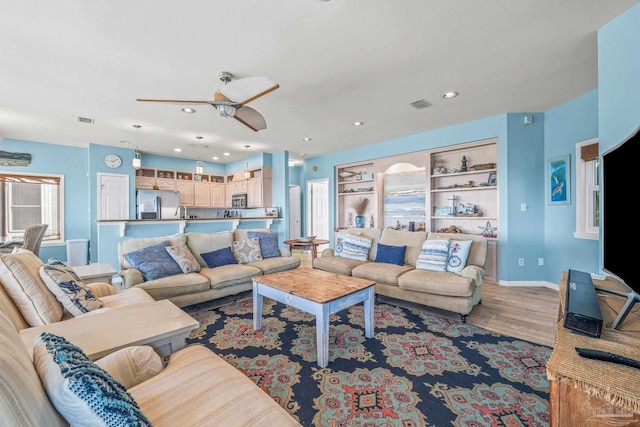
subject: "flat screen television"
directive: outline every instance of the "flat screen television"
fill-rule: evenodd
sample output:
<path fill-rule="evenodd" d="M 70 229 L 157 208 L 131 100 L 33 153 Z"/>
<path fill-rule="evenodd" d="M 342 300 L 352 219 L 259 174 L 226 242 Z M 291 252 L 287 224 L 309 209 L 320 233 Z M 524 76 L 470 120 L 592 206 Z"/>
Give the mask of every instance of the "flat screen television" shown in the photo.
<path fill-rule="evenodd" d="M 603 268 L 605 272 L 613 276 L 629 288 L 628 292 L 613 291 L 598 287 L 597 290 L 616 294 L 627 298 L 626 302 L 611 326 L 612 329 L 617 329 L 633 308 L 636 302 L 640 301 L 640 260 L 635 246 L 625 243 L 629 237 L 630 232 L 635 226 L 636 211 L 629 206 L 633 201 L 635 175 L 638 165 L 638 153 L 640 146 L 640 126 L 626 139 L 602 155 L 602 206 Z"/>

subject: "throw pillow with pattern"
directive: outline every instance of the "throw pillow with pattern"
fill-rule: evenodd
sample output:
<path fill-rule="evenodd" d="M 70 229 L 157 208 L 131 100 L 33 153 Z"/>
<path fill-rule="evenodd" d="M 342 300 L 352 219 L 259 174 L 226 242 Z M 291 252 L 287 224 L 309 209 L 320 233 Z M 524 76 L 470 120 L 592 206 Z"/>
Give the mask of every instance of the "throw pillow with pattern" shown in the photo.
<path fill-rule="evenodd" d="M 242 264 L 252 262 L 258 261 L 263 259 L 260 247 L 259 240 L 256 236 L 256 238 L 251 238 L 239 241 L 233 241 L 233 253 L 238 262 Z"/>
<path fill-rule="evenodd" d="M 450 242 L 449 255 L 446 268 L 447 271 L 457 273 L 461 273 L 466 265 L 467 260 L 472 242 L 471 240 L 454 240 Z"/>
<path fill-rule="evenodd" d="M 76 274 L 72 267 L 55 265 L 42 265 L 39 270 L 39 274 L 48 289 L 55 295 L 57 300 L 63 305 L 65 309 L 75 317 L 80 316 L 90 311 L 104 307 L 104 305 L 91 291 Z"/>
<path fill-rule="evenodd" d="M 124 256 L 131 265 L 142 272 L 145 281 L 153 280 L 173 275 L 182 274 L 182 269 L 169 254 L 164 247 L 170 246 L 169 239 L 160 243 L 127 253 Z"/>
<path fill-rule="evenodd" d="M 435 271 L 446 271 L 448 257 L 449 257 L 449 239 L 427 239 L 423 244 L 419 255 L 416 262 L 416 269 L 425 269 Z"/>
<path fill-rule="evenodd" d="M 164 247 L 169 254 L 180 267 L 183 273 L 200 272 L 200 265 L 195 258 L 187 245 L 181 245 L 177 246 L 170 246 Z"/>
<path fill-rule="evenodd" d="M 34 365 L 52 403 L 70 425 L 151 426 L 150 422 L 142 412 L 137 403 L 123 385 L 90 360 L 82 350 L 62 337 L 49 333 L 41 333 L 34 343 Z"/>
<path fill-rule="evenodd" d="M 362 261 L 366 261 L 372 244 L 372 239 L 365 236 L 357 236 L 346 233 L 344 233 L 341 240 L 336 243 L 336 248 L 334 254 L 341 257 Z"/>

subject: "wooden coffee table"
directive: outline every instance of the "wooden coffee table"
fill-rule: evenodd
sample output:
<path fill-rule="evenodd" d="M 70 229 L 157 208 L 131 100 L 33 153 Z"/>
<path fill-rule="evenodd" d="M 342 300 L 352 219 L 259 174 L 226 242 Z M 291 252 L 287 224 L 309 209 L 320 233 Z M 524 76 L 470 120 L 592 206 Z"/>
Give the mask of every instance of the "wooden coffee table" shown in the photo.
<path fill-rule="evenodd" d="M 198 327 L 199 323 L 181 309 L 168 300 L 161 300 L 122 307 L 95 314 L 76 317 L 71 319 L 42 326 L 28 328 L 20 331 L 20 336 L 31 356 L 35 337 L 44 332 L 49 332 L 64 337 L 71 343 L 80 347 L 91 360 L 96 360 L 122 348 L 137 345 L 150 345 L 163 357 L 185 347 L 185 341 L 191 331 Z"/>
<path fill-rule="evenodd" d="M 330 315 L 361 302 L 364 306 L 365 336 L 372 339 L 374 332 L 374 281 L 348 276 L 340 275 L 309 268 L 299 268 L 297 269 L 253 278 L 253 324 L 255 330 L 260 330 L 262 317 L 263 297 L 268 297 L 274 300 L 301 310 L 316 316 L 317 364 L 321 367 L 326 367 L 328 363 L 329 337 L 329 319 Z"/>
<path fill-rule="evenodd" d="M 291 240 L 287 240 L 282 243 L 289 245 L 289 249 L 291 252 L 293 248 L 299 248 L 305 250 L 311 250 L 312 263 L 317 256 L 317 248 L 319 245 L 328 244 L 330 240 L 320 239 L 315 239 L 309 242 L 303 242 L 296 239 Z"/>

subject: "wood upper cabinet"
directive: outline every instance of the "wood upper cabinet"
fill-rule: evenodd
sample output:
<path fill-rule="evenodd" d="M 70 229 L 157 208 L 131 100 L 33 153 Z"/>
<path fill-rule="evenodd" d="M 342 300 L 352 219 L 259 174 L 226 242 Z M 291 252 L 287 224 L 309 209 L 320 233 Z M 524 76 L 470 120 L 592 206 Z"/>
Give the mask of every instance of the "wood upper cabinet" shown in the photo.
<path fill-rule="evenodd" d="M 155 183 L 155 178 L 153 177 L 140 176 L 136 176 L 136 189 L 151 190 L 153 190 L 153 187 Z"/>
<path fill-rule="evenodd" d="M 248 181 L 247 186 L 247 207 L 259 207 L 263 206 L 263 196 L 262 192 L 263 188 L 263 180 L 260 178 L 253 178 Z"/>
<path fill-rule="evenodd" d="M 180 203 L 187 206 L 194 206 L 194 185 L 193 181 L 185 180 L 178 180 L 176 184 L 176 190 L 180 192 Z"/>
<path fill-rule="evenodd" d="M 210 188 L 211 184 L 208 182 L 194 182 L 193 186 L 194 190 L 194 201 L 193 205 L 197 207 L 207 207 L 211 206 L 211 195 Z"/>
<path fill-rule="evenodd" d="M 212 182 L 210 185 L 210 207 L 218 207 L 222 208 L 226 207 L 225 190 L 226 185 L 223 183 Z"/>
<path fill-rule="evenodd" d="M 171 179 L 161 179 L 159 178 L 155 179 L 155 184 L 156 184 L 158 188 L 156 189 L 160 190 L 175 191 L 176 187 L 175 180 Z"/>

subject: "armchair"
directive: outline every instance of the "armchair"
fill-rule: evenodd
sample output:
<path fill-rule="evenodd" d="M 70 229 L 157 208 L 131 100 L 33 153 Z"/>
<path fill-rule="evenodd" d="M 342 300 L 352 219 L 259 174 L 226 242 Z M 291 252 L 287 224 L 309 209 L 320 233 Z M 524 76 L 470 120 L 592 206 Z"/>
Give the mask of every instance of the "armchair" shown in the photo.
<path fill-rule="evenodd" d="M 23 240 L 8 242 L 4 245 L 0 245 L 0 253 L 11 253 L 15 247 L 29 250 L 37 256 L 39 255 L 39 251 L 43 238 L 48 227 L 48 224 L 29 226 L 25 231 L 23 236 Z"/>

